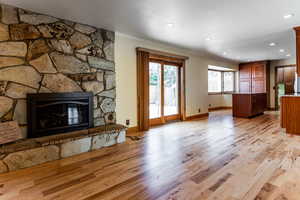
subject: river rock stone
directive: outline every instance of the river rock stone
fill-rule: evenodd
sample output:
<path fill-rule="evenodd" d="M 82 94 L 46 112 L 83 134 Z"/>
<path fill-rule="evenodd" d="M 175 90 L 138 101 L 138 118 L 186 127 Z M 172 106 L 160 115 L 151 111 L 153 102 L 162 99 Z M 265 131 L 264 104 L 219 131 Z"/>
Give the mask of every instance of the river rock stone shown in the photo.
<path fill-rule="evenodd" d="M 113 89 L 115 86 L 116 85 L 115 80 L 115 74 L 112 72 L 106 72 L 104 78 L 105 76 L 104 80 L 105 78 L 105 89 L 108 90 Z"/>
<path fill-rule="evenodd" d="M 43 55 L 38 58 L 36 58 L 36 59 L 29 62 L 35 69 L 41 73 L 56 73 L 57 71 L 54 67 L 50 58 L 48 54 L 45 54 Z"/>
<path fill-rule="evenodd" d="M 117 135 L 111 136 L 111 137 L 107 134 L 100 134 L 102 135 L 97 135 L 93 137 L 92 150 L 96 150 L 104 147 L 113 145 L 117 143 L 116 140 Z"/>
<path fill-rule="evenodd" d="M 113 100 L 109 98 L 105 98 L 102 102 L 100 106 L 101 108 L 104 113 L 109 113 L 114 112 L 116 104 L 115 105 L 115 101 L 113 101 Z"/>
<path fill-rule="evenodd" d="M 15 24 L 10 26 L 11 39 L 14 40 L 21 40 L 32 39 L 36 39 L 40 37 L 40 33 L 39 32 L 33 25 L 27 24 Z"/>
<path fill-rule="evenodd" d="M 82 73 L 86 73 L 90 71 L 89 68 L 88 64 L 78 59 L 73 56 L 66 55 L 56 52 L 54 52 L 50 54 L 50 56 L 52 59 L 58 71 L 63 73 L 70 74 Z"/>
<path fill-rule="evenodd" d="M 99 30 L 96 32 L 95 32 L 92 34 L 91 35 L 92 40 L 95 45 L 101 48 L 103 47 L 104 41 L 102 36 L 102 32 Z"/>
<path fill-rule="evenodd" d="M 64 158 L 68 157 L 82 153 L 87 152 L 91 150 L 91 138 L 89 137 L 90 138 L 85 138 L 77 140 L 62 144 L 61 147 L 61 157 Z"/>
<path fill-rule="evenodd" d="M 64 24 L 65 24 L 71 27 L 74 26 L 75 22 L 74 22 L 67 20 L 62 20 Z"/>
<path fill-rule="evenodd" d="M 17 14 L 17 9 L 11 6 L 1 4 L 3 5 L 1 5 L 2 9 L 2 22 L 6 24 L 18 24 L 19 22 Z"/>
<path fill-rule="evenodd" d="M 9 171 L 14 171 L 16 170 L 25 168 L 40 164 L 51 161 L 59 159 L 59 149 L 58 147 L 54 145 L 49 145 L 51 146 L 42 147 L 13 153 L 9 154 L 3 161 L 8 165 Z"/>
<path fill-rule="evenodd" d="M 0 23 L 0 41 L 5 41 L 10 39 L 9 34 L 8 26 L 4 24 Z"/>
<path fill-rule="evenodd" d="M 90 46 L 83 48 L 79 50 L 76 50 L 78 51 L 76 52 L 81 54 L 93 56 L 100 57 L 103 55 L 102 49 L 101 48 L 94 45 L 90 45 Z"/>
<path fill-rule="evenodd" d="M 0 96 L 6 95 L 5 94 L 6 87 L 7 85 L 7 81 L 0 81 Z"/>
<path fill-rule="evenodd" d="M 97 71 L 96 74 L 97 80 L 101 82 L 104 80 L 104 75 L 103 77 L 104 73 L 101 71 Z"/>
<path fill-rule="evenodd" d="M 50 45 L 57 51 L 68 54 L 72 54 L 73 52 L 73 50 L 69 42 L 65 40 L 61 40 L 53 39 L 49 41 Z"/>
<path fill-rule="evenodd" d="M 51 26 L 47 25 L 39 25 L 38 28 L 44 38 L 54 38 L 56 34 L 55 33 Z"/>
<path fill-rule="evenodd" d="M 8 168 L 7 167 L 2 160 L 1 162 L 0 160 L 0 173 L 4 173 L 8 172 Z"/>
<path fill-rule="evenodd" d="M 36 40 L 32 42 L 31 41 L 29 45 L 27 59 L 30 60 L 34 59 L 41 56 L 42 55 L 49 52 L 50 50 L 50 49 L 46 43 L 45 40 L 41 39 L 37 40 Z"/>
<path fill-rule="evenodd" d="M 94 126 L 101 126 L 105 125 L 105 121 L 104 118 L 94 118 Z"/>
<path fill-rule="evenodd" d="M 42 25 L 38 26 L 38 28 L 44 37 L 49 38 L 63 39 L 64 40 L 69 39 L 72 34 L 73 34 L 74 30 L 69 26 L 63 23 L 59 22 L 52 24 Z"/>
<path fill-rule="evenodd" d="M 13 119 L 17 121 L 18 121 L 19 124 L 26 124 L 27 122 L 27 117 L 26 113 L 27 109 L 26 109 L 27 107 L 26 100 L 18 100 L 14 110 L 14 114 Z"/>
<path fill-rule="evenodd" d="M 45 74 L 42 83 L 42 85 L 47 88 L 54 92 L 81 92 L 82 90 L 75 82 L 64 75 L 59 73 L 60 74 Z"/>
<path fill-rule="evenodd" d="M 125 131 L 121 131 L 120 133 L 115 133 L 105 134 L 97 135 L 93 137 L 92 150 L 101 149 L 99 148 L 111 146 L 116 144 L 125 142 L 126 140 L 126 136 Z"/>
<path fill-rule="evenodd" d="M 76 57 L 85 62 L 87 62 L 87 56 L 85 55 L 81 55 L 83 54 L 76 53 L 76 55 L 75 53 Z"/>
<path fill-rule="evenodd" d="M 114 44 L 110 42 L 108 44 L 104 46 L 103 50 L 105 55 L 105 58 L 110 61 L 114 61 Z"/>
<path fill-rule="evenodd" d="M 86 81 L 88 82 L 83 82 L 82 85 L 83 89 L 88 92 L 94 92 L 92 93 L 97 94 L 104 90 L 104 86 L 103 83 L 96 81 Z"/>
<path fill-rule="evenodd" d="M 9 83 L 6 90 L 6 94 L 7 96 L 12 98 L 19 99 L 23 98 L 25 99 L 27 94 L 30 93 L 36 93 L 36 89 L 35 89 L 25 86 L 17 84 L 10 82 L 12 83 Z"/>
<path fill-rule="evenodd" d="M 96 29 L 90 26 L 80 24 L 76 24 L 74 28 L 78 31 L 85 34 L 90 34 L 96 31 Z"/>
<path fill-rule="evenodd" d="M 114 124 L 116 120 L 115 119 L 115 113 L 107 113 L 104 115 L 105 123 L 108 124 Z"/>
<path fill-rule="evenodd" d="M 24 64 L 24 60 L 20 58 L 12 57 L 0 57 L 0 68 L 5 67 L 11 66 L 20 65 Z"/>
<path fill-rule="evenodd" d="M 106 31 L 106 38 L 111 41 L 114 42 L 115 40 L 115 33 L 112 31 Z"/>
<path fill-rule="evenodd" d="M 124 130 L 120 132 L 119 131 L 118 139 L 117 137 L 117 142 L 118 144 L 126 142 L 126 131 Z"/>
<path fill-rule="evenodd" d="M 103 117 L 103 114 L 101 109 L 99 108 L 95 109 L 94 110 L 94 118 L 98 118 Z"/>
<path fill-rule="evenodd" d="M 52 91 L 45 87 L 41 86 L 38 93 L 52 93 Z"/>
<path fill-rule="evenodd" d="M 95 96 L 93 98 L 93 105 L 94 109 L 98 107 L 98 98 L 99 97 Z"/>
<path fill-rule="evenodd" d="M 58 21 L 58 19 L 56 19 L 56 18 L 44 15 L 36 14 L 21 14 L 20 16 L 20 20 L 23 22 L 34 25 L 46 24 L 53 23 Z"/>
<path fill-rule="evenodd" d="M 90 56 L 88 56 L 88 61 L 91 67 L 93 67 L 104 70 L 109 70 L 114 71 L 115 67 L 114 63 L 101 58 Z"/>
<path fill-rule="evenodd" d="M 0 118 L 1 118 L 12 109 L 13 104 L 13 100 L 7 97 L 1 96 L 0 97 Z"/>
<path fill-rule="evenodd" d="M 29 66 L 18 66 L 16 67 L 12 67 L 8 68 L 0 69 L 0 80 L 7 81 L 11 81 L 32 87 L 33 88 L 38 88 L 39 86 L 39 82 L 41 81 L 41 77 L 39 73 L 31 67 Z"/>
<path fill-rule="evenodd" d="M 25 57 L 27 52 L 27 46 L 25 42 L 1 42 L 0 45 L 0 55 L 6 56 L 10 56 Z"/>
<path fill-rule="evenodd" d="M 116 93 L 115 89 L 111 89 L 113 90 L 108 90 L 104 91 L 97 95 L 101 97 L 114 98 L 116 97 Z"/>
<path fill-rule="evenodd" d="M 89 45 L 90 43 L 91 45 L 91 41 L 90 37 L 87 36 L 81 33 L 77 32 L 71 36 L 70 40 L 69 40 L 71 44 L 74 49 L 81 49 Z"/>

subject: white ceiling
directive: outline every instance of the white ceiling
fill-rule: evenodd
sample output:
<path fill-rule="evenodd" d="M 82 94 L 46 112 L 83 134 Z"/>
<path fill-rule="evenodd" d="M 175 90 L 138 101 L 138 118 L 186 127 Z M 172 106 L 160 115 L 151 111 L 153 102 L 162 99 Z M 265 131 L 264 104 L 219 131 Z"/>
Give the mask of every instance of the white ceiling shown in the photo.
<path fill-rule="evenodd" d="M 294 0 L 186 0 L 0 0 L 0 2 L 39 12 L 104 28 L 146 39 L 151 39 L 194 50 L 207 54 L 210 54 L 237 61 L 273 59 L 280 59 L 287 58 L 286 55 L 291 53 L 291 57 L 295 57 L 295 36 L 292 28 L 299 25 L 300 27 L 300 0 Z M 296 14 L 293 18 L 288 19 L 284 19 L 283 16 L 290 13 Z M 274 48 L 268 45 L 273 41 L 277 44 Z M 279 52 L 279 49 L 285 49 L 284 53 Z M 168 26 L 169 23 L 174 23 L 173 27 Z M 205 40 L 209 37 L 210 41 Z"/>

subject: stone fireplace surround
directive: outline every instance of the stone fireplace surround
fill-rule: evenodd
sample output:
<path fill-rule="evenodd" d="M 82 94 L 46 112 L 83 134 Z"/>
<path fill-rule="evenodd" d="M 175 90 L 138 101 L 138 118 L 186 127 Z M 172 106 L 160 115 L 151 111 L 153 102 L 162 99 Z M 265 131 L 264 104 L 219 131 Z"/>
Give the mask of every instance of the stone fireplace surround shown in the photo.
<path fill-rule="evenodd" d="M 78 154 L 125 141 L 125 126 L 115 125 L 115 75 L 114 52 L 115 32 L 57 18 L 6 5 L 0 4 L 0 122 L 15 120 L 19 123 L 23 134 L 23 139 L 10 144 L 0 145 L 0 173 L 11 171 Z M 34 139 L 27 139 L 27 125 L 26 94 L 31 93 L 60 93 L 63 92 L 93 92 L 94 114 L 93 118 L 96 128 L 73 132 L 66 135 L 53 136 Z"/>

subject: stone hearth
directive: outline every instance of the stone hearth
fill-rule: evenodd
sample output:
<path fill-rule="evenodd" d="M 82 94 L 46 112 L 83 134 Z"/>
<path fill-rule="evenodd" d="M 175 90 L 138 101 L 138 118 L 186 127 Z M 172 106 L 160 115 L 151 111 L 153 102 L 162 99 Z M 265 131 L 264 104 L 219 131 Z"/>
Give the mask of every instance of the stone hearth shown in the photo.
<path fill-rule="evenodd" d="M 73 156 L 82 153 L 91 151 L 125 142 L 126 132 L 126 127 L 119 125 L 109 125 L 78 131 L 39 138 L 22 140 L 8 144 L 0 145 L 0 173 L 26 168 L 43 163 Z"/>

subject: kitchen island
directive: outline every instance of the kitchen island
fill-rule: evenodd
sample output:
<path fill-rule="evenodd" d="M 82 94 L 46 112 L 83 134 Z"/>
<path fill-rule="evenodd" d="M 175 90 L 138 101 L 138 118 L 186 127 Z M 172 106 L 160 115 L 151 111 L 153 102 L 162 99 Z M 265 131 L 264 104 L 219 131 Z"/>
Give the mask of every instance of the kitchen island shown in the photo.
<path fill-rule="evenodd" d="M 233 96 L 233 116 L 236 117 L 248 118 L 263 114 L 267 107 L 267 94 L 265 93 L 234 93 Z"/>

